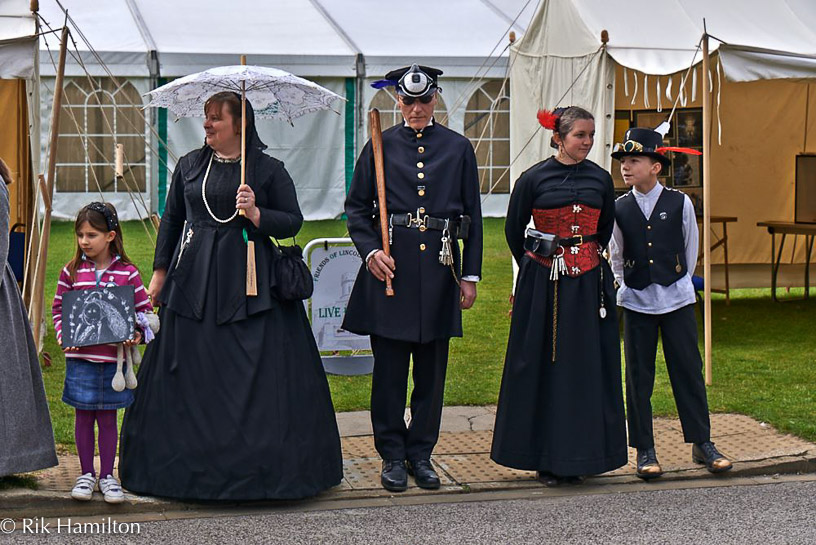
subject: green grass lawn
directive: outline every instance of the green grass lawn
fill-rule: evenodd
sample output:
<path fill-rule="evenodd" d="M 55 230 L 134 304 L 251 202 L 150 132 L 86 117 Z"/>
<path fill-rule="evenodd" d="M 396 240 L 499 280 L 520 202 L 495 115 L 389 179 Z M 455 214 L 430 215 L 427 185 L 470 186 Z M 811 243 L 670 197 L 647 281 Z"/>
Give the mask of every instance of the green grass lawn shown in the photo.
<path fill-rule="evenodd" d="M 772 303 L 769 290 L 733 290 L 729 307 L 722 296 L 715 296 L 713 303 L 713 357 L 714 383 L 707 391 L 712 412 L 735 412 L 748 415 L 810 440 L 816 439 L 816 300 L 784 304 Z M 503 238 L 503 219 L 486 219 L 483 278 L 478 287 L 478 297 L 474 308 L 464 313 L 465 338 L 452 340 L 445 400 L 447 405 L 475 405 L 496 404 L 509 328 L 509 298 L 512 280 L 510 255 Z M 57 443 L 73 445 L 73 409 L 61 402 L 64 358 L 56 343 L 50 321 L 44 349 L 53 356 L 53 365 L 43 370 Z M 49 305 L 53 297 L 59 272 L 76 250 L 71 223 L 55 223 L 52 228 L 47 277 L 46 296 Z M 351 377 L 329 376 L 334 405 L 338 411 L 368 409 L 371 376 Z M 149 282 L 153 250 L 142 226 L 137 222 L 123 223 L 126 251 L 140 268 L 144 283 Z M 656 415 L 676 415 L 664 362 L 660 356 L 653 404 Z M 320 221 L 306 223 L 296 241 L 303 246 L 314 238 L 342 236 L 347 232 L 343 221 Z"/>

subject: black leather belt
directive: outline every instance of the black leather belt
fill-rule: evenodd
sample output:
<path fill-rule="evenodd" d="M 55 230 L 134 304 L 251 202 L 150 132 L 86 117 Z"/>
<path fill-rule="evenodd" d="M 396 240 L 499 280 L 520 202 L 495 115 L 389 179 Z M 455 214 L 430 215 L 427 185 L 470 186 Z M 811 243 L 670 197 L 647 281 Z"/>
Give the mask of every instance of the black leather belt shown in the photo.
<path fill-rule="evenodd" d="M 561 238 L 558 239 L 558 245 L 565 247 L 576 246 L 580 246 L 585 243 L 594 242 L 598 241 L 598 234 L 596 233 L 591 235 L 575 235 L 571 237 Z"/>
<path fill-rule="evenodd" d="M 457 219 L 450 219 L 436 218 L 421 214 L 407 213 L 402 214 L 390 214 L 390 226 L 400 226 L 419 229 L 420 231 L 431 230 L 443 231 L 447 229 L 452 236 L 458 239 L 467 240 L 470 223 L 470 217 L 466 215 L 462 215 Z"/>

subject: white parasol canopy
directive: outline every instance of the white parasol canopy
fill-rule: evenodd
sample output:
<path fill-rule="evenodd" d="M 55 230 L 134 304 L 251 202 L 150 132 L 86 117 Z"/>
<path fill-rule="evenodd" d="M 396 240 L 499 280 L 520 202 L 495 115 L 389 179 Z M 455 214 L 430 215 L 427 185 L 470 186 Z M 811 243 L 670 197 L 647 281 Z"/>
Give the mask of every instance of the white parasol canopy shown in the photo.
<path fill-rule="evenodd" d="M 293 119 L 305 114 L 322 110 L 329 110 L 333 101 L 344 98 L 315 83 L 282 70 L 257 66 L 234 65 L 214 68 L 180 78 L 147 93 L 150 100 L 147 106 L 167 108 L 178 117 L 204 117 L 204 105 L 208 98 L 217 92 L 231 91 L 241 94 L 243 90 L 251 103 L 257 118 L 282 119 L 292 124 Z"/>

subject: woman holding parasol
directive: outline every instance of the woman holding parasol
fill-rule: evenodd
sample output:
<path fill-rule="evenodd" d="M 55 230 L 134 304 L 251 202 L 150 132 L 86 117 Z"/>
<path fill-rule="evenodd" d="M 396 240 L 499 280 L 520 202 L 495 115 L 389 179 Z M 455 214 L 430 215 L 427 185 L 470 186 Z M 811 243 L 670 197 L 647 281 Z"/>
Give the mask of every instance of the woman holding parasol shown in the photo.
<path fill-rule="evenodd" d="M 239 500 L 300 498 L 310 496 L 339 483 L 343 476 L 340 443 L 328 385 L 302 303 L 278 300 L 274 294 L 273 245 L 269 237 L 292 237 L 303 224 L 293 182 L 282 163 L 262 152 L 266 148 L 257 133 L 252 105 L 246 100 L 245 145 L 242 149 L 242 99 L 234 92 L 218 92 L 205 102 L 205 145 L 181 158 L 176 166 L 158 236 L 150 294 L 162 306 L 162 330 L 146 352 L 138 377 L 140 387 L 123 423 L 120 470 L 123 486 L 136 493 L 187 499 Z M 257 295 L 246 294 L 247 246 L 254 241 Z M 246 185 L 240 185 L 242 150 L 245 155 Z"/>

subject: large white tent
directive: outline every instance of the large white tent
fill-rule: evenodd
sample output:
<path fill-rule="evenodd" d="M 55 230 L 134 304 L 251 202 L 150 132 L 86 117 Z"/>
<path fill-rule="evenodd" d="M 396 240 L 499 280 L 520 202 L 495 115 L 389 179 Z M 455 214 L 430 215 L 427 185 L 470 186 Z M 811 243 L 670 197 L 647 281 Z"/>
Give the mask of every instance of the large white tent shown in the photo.
<path fill-rule="evenodd" d="M 524 37 L 511 48 L 511 156 L 516 157 L 511 176 L 514 181 L 525 169 L 550 154 L 549 134 L 539 128 L 535 112 L 540 108 L 574 104 L 584 106 L 595 113 L 597 137 L 590 159 L 609 169 L 613 166 L 610 156 L 611 146 L 624 129 L 644 115 L 656 120 L 667 115 L 682 88 L 682 109 L 701 108 L 700 40 L 706 30 L 715 56 L 711 73 L 714 100 L 711 160 L 711 214 L 739 217 L 738 223 L 728 227 L 730 260 L 734 263 L 768 263 L 772 240 L 755 223 L 768 220 L 793 221 L 796 155 L 816 153 L 816 139 L 807 136 L 816 129 L 816 12 L 816 3 L 809 0 L 685 0 L 608 2 L 604 0 L 543 0 Z M 801 263 L 805 253 L 801 244 L 795 254 L 784 259 Z M 608 34 L 608 43 L 602 44 L 602 31 Z M 691 75 L 681 87 L 686 72 Z"/>
<path fill-rule="evenodd" d="M 417 5 L 369 0 L 285 0 L 274 2 L 235 0 L 227 4 L 210 0 L 162 2 L 155 0 L 62 0 L 60 5 L 67 10 L 77 51 L 67 62 L 66 76 L 77 83 L 73 111 L 77 120 L 83 113 L 75 102 L 92 91 L 81 83 L 86 74 L 127 83 L 127 89 L 112 85 L 109 94 L 128 94 L 128 101 L 167 80 L 215 66 L 238 63 L 240 54 L 247 55 L 247 63 L 281 68 L 313 80 L 346 98 L 346 104 L 336 103 L 337 113 L 325 112 L 296 119 L 293 128 L 281 122 L 261 122 L 259 129 L 272 154 L 284 161 L 295 179 L 301 205 L 307 220 L 340 217 L 346 188 L 357 153 L 367 137 L 365 113 L 376 96 L 368 84 L 393 68 L 415 62 L 441 67 L 446 123 L 453 129 L 463 133 L 468 101 L 486 81 L 501 81 L 506 77 L 508 33 L 523 34 L 535 10 L 538 0 L 454 0 L 427 7 L 427 17 L 417 26 Z M 139 190 L 152 209 L 159 209 L 175 158 L 200 145 L 202 134 L 199 119 L 167 120 L 163 111 L 149 111 L 144 136 L 150 142 L 143 157 L 127 157 L 145 172 Z M 82 159 L 82 146 L 71 147 L 71 136 L 64 138 L 75 159 L 59 161 L 54 209 L 54 217 L 70 218 L 79 204 L 101 188 L 105 198 L 122 208 L 124 218 L 144 214 L 122 187 L 100 184 L 80 167 L 105 160 L 112 162 L 112 152 Z M 46 36 L 41 41 L 40 62 L 44 83 L 42 120 L 48 122 L 57 38 Z M 66 17 L 56 0 L 40 0 L 40 16 L 53 28 L 62 26 Z M 488 195 L 484 208 L 503 215 L 507 194 Z M 67 126 L 82 124 L 71 119 Z"/>

